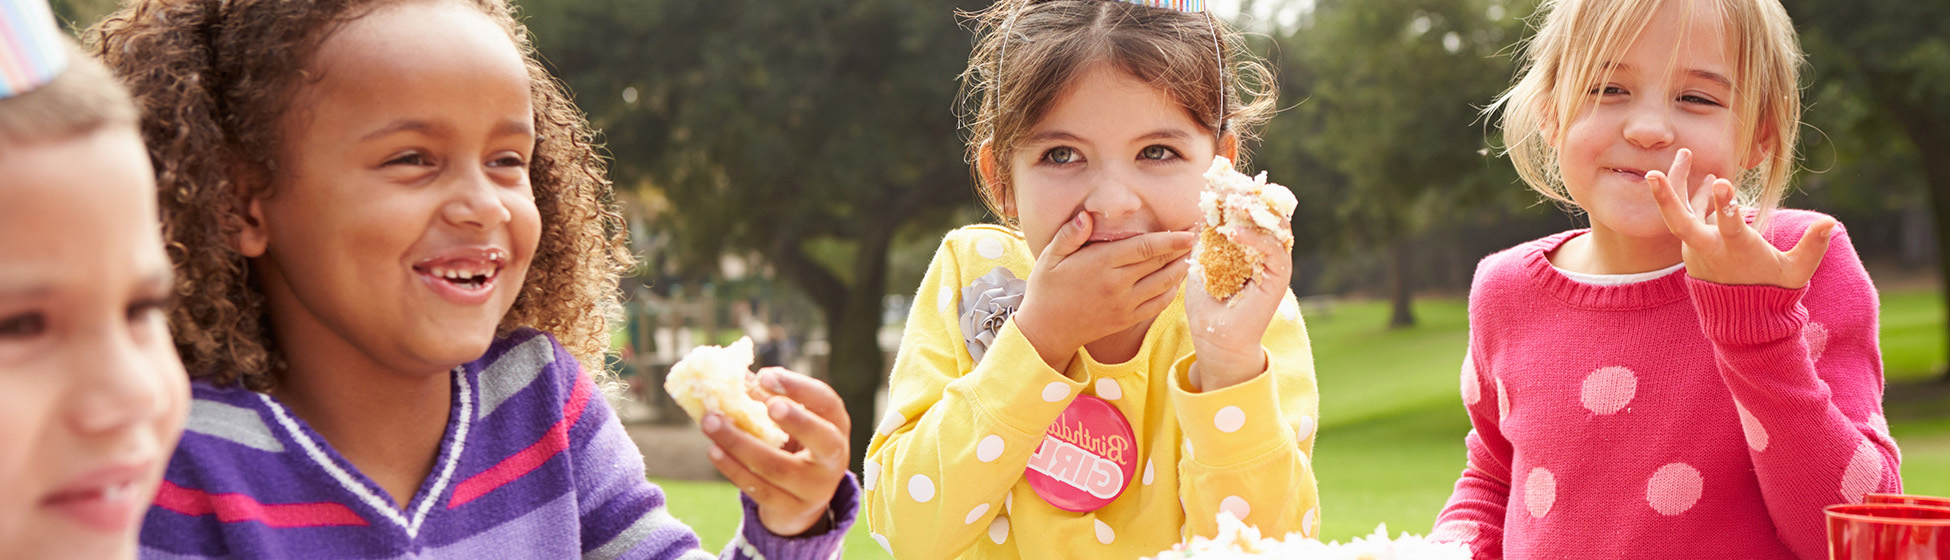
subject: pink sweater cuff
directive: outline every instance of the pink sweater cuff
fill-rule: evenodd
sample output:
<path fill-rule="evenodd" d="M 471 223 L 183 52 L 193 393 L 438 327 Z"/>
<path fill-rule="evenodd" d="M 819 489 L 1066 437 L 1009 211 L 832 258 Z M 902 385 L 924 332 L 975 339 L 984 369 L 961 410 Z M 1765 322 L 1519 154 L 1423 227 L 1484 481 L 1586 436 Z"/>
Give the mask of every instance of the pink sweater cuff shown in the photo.
<path fill-rule="evenodd" d="M 1699 314 L 1704 334 L 1715 343 L 1723 345 L 1756 345 L 1775 341 L 1799 333 L 1807 318 L 1807 310 L 1799 304 L 1807 288 L 1791 289 L 1762 285 L 1725 285 L 1697 279 L 1688 276 L 1687 287 L 1695 308 Z"/>

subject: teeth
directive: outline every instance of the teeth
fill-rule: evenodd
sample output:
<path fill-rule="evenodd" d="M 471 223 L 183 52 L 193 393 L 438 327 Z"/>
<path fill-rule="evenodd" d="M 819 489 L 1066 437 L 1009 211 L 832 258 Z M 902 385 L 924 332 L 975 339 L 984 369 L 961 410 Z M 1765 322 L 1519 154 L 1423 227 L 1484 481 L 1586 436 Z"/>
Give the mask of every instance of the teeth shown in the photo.
<path fill-rule="evenodd" d="M 108 486 L 102 492 L 102 500 L 112 502 L 121 501 L 131 496 L 132 492 L 131 484 L 126 483 Z"/>

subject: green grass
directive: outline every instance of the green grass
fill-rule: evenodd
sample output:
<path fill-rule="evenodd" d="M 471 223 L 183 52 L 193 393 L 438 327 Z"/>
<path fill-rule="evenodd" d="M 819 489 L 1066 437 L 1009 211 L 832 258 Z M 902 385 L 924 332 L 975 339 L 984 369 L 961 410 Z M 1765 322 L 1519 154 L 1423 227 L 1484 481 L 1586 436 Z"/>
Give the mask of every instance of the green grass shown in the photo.
<path fill-rule="evenodd" d="M 1376 523 L 1386 523 L 1391 532 L 1427 533 L 1466 460 L 1462 439 L 1470 427 L 1457 395 L 1458 375 L 1467 333 L 1466 308 L 1459 299 L 1436 299 L 1417 302 L 1418 327 L 1393 331 L 1382 328 L 1387 312 L 1386 302 L 1350 302 L 1307 318 L 1321 388 L 1323 422 L 1318 439 L 1315 464 L 1323 505 L 1323 538 L 1343 541 L 1372 532 Z M 1886 372 L 1894 394 L 1940 375 L 1946 365 L 1942 298 L 1934 292 L 1909 290 L 1882 294 L 1882 341 Z M 1905 403 L 1900 412 L 1891 406 L 1892 431 L 1903 449 L 1905 491 L 1950 497 L 1950 391 L 1940 391 L 1945 398 Z M 669 492 L 672 513 L 698 530 L 710 551 L 719 549 L 735 531 L 739 516 L 735 489 L 723 483 L 656 480 Z M 846 558 L 880 559 L 888 557 L 860 525 L 848 537 Z"/>

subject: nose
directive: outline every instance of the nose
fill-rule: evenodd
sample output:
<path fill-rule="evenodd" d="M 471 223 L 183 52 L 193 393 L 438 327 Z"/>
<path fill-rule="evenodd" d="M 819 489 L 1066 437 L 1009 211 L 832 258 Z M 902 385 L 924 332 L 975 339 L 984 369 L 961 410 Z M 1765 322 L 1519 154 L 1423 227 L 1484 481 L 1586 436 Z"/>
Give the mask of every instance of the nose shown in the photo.
<path fill-rule="evenodd" d="M 442 207 L 442 216 L 448 222 L 457 225 L 486 230 L 495 228 L 511 220 L 512 213 L 501 197 L 501 186 L 481 170 L 477 169 L 455 180 L 452 186 L 452 195 Z"/>
<path fill-rule="evenodd" d="M 1644 149 L 1660 149 L 1671 144 L 1675 137 L 1669 108 L 1660 103 L 1648 101 L 1635 102 L 1626 119 L 1623 133 L 1626 140 L 1635 146 Z"/>
<path fill-rule="evenodd" d="M 1099 220 L 1120 218 L 1137 212 L 1142 206 L 1142 200 L 1132 181 L 1113 172 L 1100 172 L 1084 201 L 1084 209 L 1092 213 Z"/>
<path fill-rule="evenodd" d="M 124 329 L 119 332 L 97 337 L 100 343 L 77 345 L 84 346 L 69 363 L 77 364 L 70 370 L 78 382 L 70 392 L 69 422 L 75 432 L 92 435 L 109 434 L 143 424 L 166 412 L 177 396 L 171 393 L 187 389 L 187 383 L 166 333 L 156 341 L 137 341 Z"/>

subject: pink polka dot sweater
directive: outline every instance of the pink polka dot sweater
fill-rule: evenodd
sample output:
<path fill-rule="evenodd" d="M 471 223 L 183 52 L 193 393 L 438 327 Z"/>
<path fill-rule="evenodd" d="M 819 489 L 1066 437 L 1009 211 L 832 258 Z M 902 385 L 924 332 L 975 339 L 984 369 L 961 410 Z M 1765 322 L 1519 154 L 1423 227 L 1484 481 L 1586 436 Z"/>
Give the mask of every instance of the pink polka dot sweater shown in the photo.
<path fill-rule="evenodd" d="M 1491 255 L 1479 265 L 1470 296 L 1471 335 L 1461 372 L 1461 393 L 1474 429 L 1467 435 L 1468 462 L 1434 530 L 1434 537 L 1468 542 L 1479 558 L 1826 558 L 1823 506 L 1860 500 L 1864 493 L 1900 491 L 1899 454 L 1881 411 L 1883 382 L 1877 338 L 1877 295 L 1845 233 L 1839 230 L 1809 285 L 1801 290 L 1713 284 L 1677 273 L 1620 287 L 1576 283 L 1552 268 L 1545 254 L 1586 230 L 1563 232 Z M 1763 236 L 1785 251 L 1820 214 L 1783 209 Z"/>

